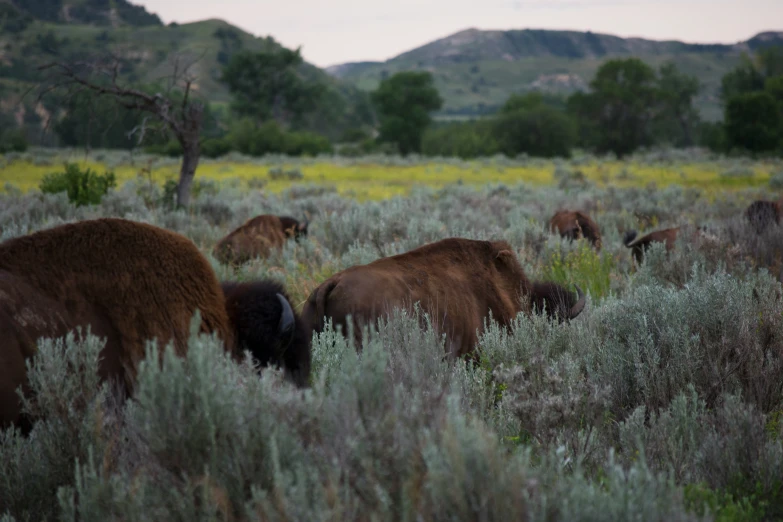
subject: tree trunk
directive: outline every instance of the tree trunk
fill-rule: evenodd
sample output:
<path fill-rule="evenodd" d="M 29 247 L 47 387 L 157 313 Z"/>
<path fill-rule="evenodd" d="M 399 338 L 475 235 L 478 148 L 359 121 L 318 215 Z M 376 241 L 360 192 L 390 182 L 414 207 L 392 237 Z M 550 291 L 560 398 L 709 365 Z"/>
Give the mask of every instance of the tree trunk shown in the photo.
<path fill-rule="evenodd" d="M 200 157 L 200 148 L 198 138 L 194 142 L 182 143 L 183 151 L 183 155 L 182 162 L 177 190 L 177 207 L 181 207 L 187 208 L 190 203 L 191 186 Z"/>
<path fill-rule="evenodd" d="M 177 188 L 177 207 L 189 207 L 191 186 L 200 157 L 200 136 L 204 106 L 200 103 L 190 103 L 183 112 L 182 123 L 180 130 L 177 134 L 177 138 L 183 149 L 183 156 L 179 181 Z"/>

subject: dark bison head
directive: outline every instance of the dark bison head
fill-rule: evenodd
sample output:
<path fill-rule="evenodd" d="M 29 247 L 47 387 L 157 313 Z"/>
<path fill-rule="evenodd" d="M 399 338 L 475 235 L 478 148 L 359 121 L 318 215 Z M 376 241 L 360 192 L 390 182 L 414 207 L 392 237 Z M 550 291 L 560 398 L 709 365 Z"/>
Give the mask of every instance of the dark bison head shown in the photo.
<path fill-rule="evenodd" d="M 221 282 L 226 301 L 226 307 L 230 321 L 234 328 L 239 350 L 248 350 L 258 365 L 282 367 L 287 377 L 298 386 L 303 387 L 308 386 L 311 362 L 310 332 L 292 308 L 282 285 L 273 281 L 264 280 L 252 282 Z"/>
<path fill-rule="evenodd" d="M 299 222 L 298 220 L 290 216 L 278 216 L 283 226 L 283 229 L 287 237 L 292 238 L 298 241 L 302 236 L 306 237 L 308 233 L 308 229 L 309 221 L 305 219 L 304 223 Z"/>
<path fill-rule="evenodd" d="M 771 225 L 780 223 L 781 206 L 780 202 L 761 200 L 757 200 L 749 205 L 745 212 L 745 216 L 758 235 L 762 233 Z"/>
<path fill-rule="evenodd" d="M 575 318 L 581 313 L 585 305 L 585 296 L 580 288 L 575 284 L 576 296 L 559 284 L 548 282 L 533 282 L 531 293 L 531 302 L 533 309 L 539 312 L 545 311 L 550 318 L 556 318 L 561 322 Z"/>

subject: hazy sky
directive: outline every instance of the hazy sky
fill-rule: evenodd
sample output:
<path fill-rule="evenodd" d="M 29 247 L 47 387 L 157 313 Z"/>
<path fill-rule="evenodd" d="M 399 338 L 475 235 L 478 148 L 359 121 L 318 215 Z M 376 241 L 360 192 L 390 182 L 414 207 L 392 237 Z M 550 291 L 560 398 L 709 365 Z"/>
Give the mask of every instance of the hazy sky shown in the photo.
<path fill-rule="evenodd" d="M 572 29 L 657 39 L 671 39 L 703 43 L 734 43 L 766 30 L 783 30 L 783 0 L 426 0 L 134 0 L 157 14 L 167 23 L 173 21 L 182 23 L 218 17 L 257 36 L 270 35 L 287 47 L 302 46 L 302 53 L 306 60 L 321 67 L 351 61 L 384 60 L 433 40 L 470 27 L 482 29 Z"/>

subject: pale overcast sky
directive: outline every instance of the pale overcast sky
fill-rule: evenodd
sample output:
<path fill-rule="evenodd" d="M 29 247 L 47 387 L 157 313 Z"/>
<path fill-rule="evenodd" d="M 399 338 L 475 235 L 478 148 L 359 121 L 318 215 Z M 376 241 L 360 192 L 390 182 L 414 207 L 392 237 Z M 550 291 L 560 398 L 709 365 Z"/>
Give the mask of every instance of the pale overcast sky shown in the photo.
<path fill-rule="evenodd" d="M 183 23 L 211 18 L 220 18 L 257 36 L 270 35 L 287 47 L 302 47 L 302 54 L 307 61 L 322 67 L 350 61 L 384 60 L 434 40 L 470 27 L 482 29 L 566 29 L 614 34 L 619 36 L 677 40 L 702 43 L 735 43 L 765 30 L 783 30 L 783 0 L 426 0 L 135 0 L 157 14 L 167 23 L 173 21 Z"/>

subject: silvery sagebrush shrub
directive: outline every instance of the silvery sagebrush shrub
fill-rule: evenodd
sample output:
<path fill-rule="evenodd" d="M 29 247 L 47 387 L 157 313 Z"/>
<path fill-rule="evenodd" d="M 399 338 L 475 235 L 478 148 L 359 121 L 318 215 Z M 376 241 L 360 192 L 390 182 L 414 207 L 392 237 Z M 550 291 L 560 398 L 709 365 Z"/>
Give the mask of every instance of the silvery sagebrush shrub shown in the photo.
<path fill-rule="evenodd" d="M 0 513 L 9 512 L 21 520 L 29 519 L 38 520 L 49 518 L 56 512 L 55 498 L 58 488 L 73 483 L 73 469 L 75 461 L 86 459 L 90 447 L 101 451 L 108 439 L 104 424 L 108 388 L 97 383 L 98 355 L 104 344 L 104 340 L 91 335 L 80 336 L 72 332 L 66 338 L 57 340 L 39 340 L 37 354 L 28 362 L 28 377 L 31 395 L 23 400 L 23 412 L 37 420 L 28 438 L 12 427 L 0 432 Z"/>

